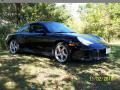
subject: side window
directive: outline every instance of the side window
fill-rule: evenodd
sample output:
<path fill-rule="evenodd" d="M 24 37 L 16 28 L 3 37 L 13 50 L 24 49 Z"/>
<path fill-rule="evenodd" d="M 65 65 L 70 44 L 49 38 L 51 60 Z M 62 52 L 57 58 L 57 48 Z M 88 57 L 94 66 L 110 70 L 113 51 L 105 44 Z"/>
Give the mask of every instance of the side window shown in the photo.
<path fill-rule="evenodd" d="M 35 24 L 31 24 L 30 27 L 30 32 L 42 33 L 45 32 L 45 27 L 44 29 L 43 25 L 37 23 Z"/>
<path fill-rule="evenodd" d="M 29 26 L 27 25 L 23 27 L 21 32 L 29 32 Z"/>
<path fill-rule="evenodd" d="M 29 32 L 29 25 L 26 25 L 22 27 L 15 32 Z"/>

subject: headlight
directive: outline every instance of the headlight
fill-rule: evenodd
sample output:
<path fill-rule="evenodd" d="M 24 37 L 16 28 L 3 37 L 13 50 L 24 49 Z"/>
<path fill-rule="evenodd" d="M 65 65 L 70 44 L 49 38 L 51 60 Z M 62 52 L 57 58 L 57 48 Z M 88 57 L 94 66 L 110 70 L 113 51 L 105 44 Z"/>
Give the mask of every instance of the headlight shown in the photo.
<path fill-rule="evenodd" d="M 93 43 L 87 40 L 80 37 L 77 37 L 78 40 L 83 44 L 89 46 L 90 44 L 94 44 Z"/>

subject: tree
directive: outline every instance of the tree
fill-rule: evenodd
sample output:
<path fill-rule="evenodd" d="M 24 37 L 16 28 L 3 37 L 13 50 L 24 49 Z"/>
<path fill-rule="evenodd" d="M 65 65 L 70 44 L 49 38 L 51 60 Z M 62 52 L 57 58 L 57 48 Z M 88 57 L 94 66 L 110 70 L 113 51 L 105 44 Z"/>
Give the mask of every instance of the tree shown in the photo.
<path fill-rule="evenodd" d="M 52 4 L 38 3 L 12 3 L 6 4 L 8 3 L 4 3 L 0 4 L 0 23 L 1 21 L 0 28 L 0 47 L 6 48 L 5 47 L 4 43 L 6 35 L 11 32 L 10 28 L 11 26 L 15 28 L 15 31 L 20 26 L 26 23 L 38 21 L 51 21 L 66 22 L 69 17 L 69 13 L 68 15 L 67 11 L 64 6 L 56 6 L 56 4 Z M 3 22 L 4 20 L 4 24 L 2 24 Z M 8 23 L 5 23 L 6 22 Z M 13 25 L 15 26 L 12 26 Z"/>
<path fill-rule="evenodd" d="M 87 4 L 85 10 L 84 8 L 84 13 L 81 13 L 81 10 L 79 11 L 82 17 L 81 17 L 84 23 L 85 23 L 84 32 L 85 33 L 90 33 L 98 35 L 104 38 L 105 38 L 109 43 L 111 39 L 114 38 L 118 38 L 120 36 L 119 29 L 120 25 L 119 27 L 120 21 L 119 22 L 120 18 L 120 4 L 116 3 L 117 4 Z"/>
<path fill-rule="evenodd" d="M 21 15 L 21 16 L 23 19 L 23 21 L 21 22 L 26 23 L 34 21 L 52 21 L 65 22 L 69 17 L 68 13 L 67 12 L 64 7 L 65 6 L 57 6 L 54 4 L 47 4 L 43 3 L 40 3 L 36 4 L 24 4 L 22 8 Z"/>
<path fill-rule="evenodd" d="M 32 4 L 34 3 L 21 4 L 23 3 L 14 3 L 12 4 L 1 4 L 0 9 L 1 10 L 0 13 L 0 18 L 3 20 L 5 20 L 11 23 L 16 24 L 22 24 L 31 22 L 36 21 L 51 21 L 49 20 L 55 21 L 64 22 L 69 18 L 69 14 L 67 13 L 67 9 L 66 11 L 64 6 L 56 6 L 56 4 L 52 4 L 40 3 Z"/>

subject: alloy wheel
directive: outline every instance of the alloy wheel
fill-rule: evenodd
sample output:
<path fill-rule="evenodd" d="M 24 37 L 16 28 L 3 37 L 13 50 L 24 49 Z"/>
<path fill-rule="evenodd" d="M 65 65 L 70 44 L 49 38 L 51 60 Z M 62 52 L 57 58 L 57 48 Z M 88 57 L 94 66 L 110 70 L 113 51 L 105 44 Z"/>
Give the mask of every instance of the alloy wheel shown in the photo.
<path fill-rule="evenodd" d="M 12 54 L 18 53 L 17 52 L 19 49 L 19 44 L 14 40 L 12 40 L 9 45 L 9 49 Z"/>
<path fill-rule="evenodd" d="M 68 51 L 66 46 L 60 43 L 60 44 L 57 45 L 55 49 L 55 57 L 58 61 L 62 63 L 66 61 L 68 58 Z"/>

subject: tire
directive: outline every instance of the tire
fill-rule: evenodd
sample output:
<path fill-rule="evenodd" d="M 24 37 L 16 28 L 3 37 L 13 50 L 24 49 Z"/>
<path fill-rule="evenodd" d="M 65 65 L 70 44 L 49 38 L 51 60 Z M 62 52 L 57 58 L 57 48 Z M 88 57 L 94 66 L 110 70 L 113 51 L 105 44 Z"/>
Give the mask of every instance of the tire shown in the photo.
<path fill-rule="evenodd" d="M 63 42 L 60 42 L 55 46 L 54 51 L 54 56 L 57 61 L 61 63 L 64 63 L 69 61 L 70 59 L 70 50 L 68 46 L 68 45 Z"/>
<path fill-rule="evenodd" d="M 11 40 L 9 44 L 9 52 L 12 54 L 17 54 L 19 52 L 20 48 L 20 47 L 19 43 L 15 40 Z"/>

